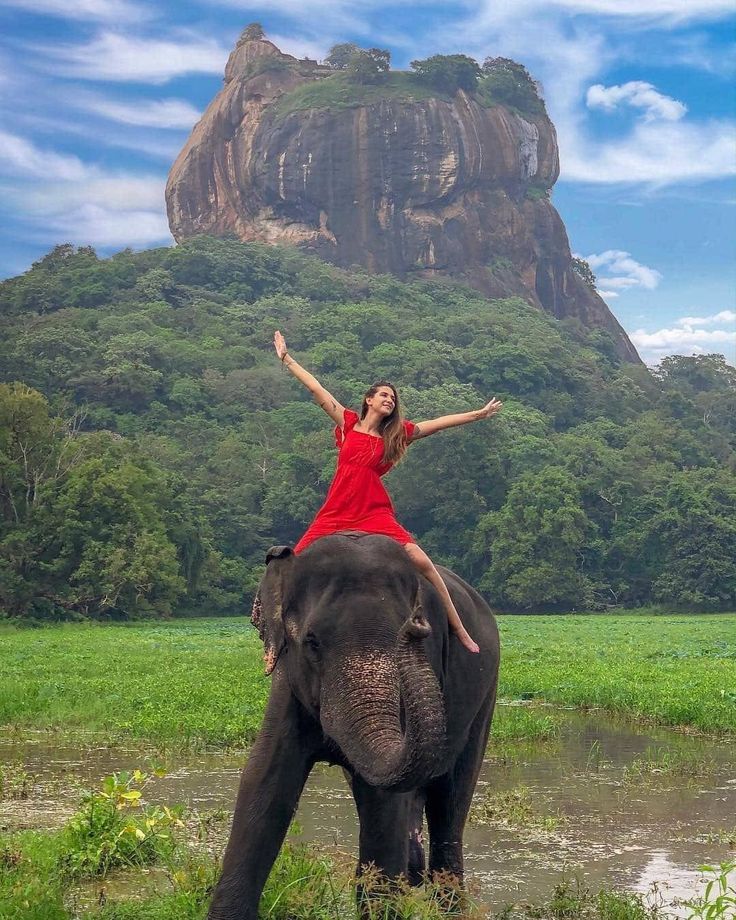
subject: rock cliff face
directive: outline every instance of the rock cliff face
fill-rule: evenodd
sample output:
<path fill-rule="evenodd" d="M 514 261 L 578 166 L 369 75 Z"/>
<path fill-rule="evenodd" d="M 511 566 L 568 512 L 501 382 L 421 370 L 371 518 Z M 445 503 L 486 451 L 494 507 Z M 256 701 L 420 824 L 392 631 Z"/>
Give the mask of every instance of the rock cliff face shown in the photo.
<path fill-rule="evenodd" d="M 518 295 L 558 317 L 576 317 L 586 326 L 609 330 L 623 359 L 638 363 L 637 352 L 601 298 L 572 270 L 570 249 L 564 225 L 549 199 L 549 191 L 558 177 L 559 165 L 555 128 L 545 115 L 523 116 L 499 105 L 485 106 L 461 90 L 451 100 L 375 91 L 356 105 L 294 104 L 294 91 L 332 75 L 326 68 L 285 55 L 268 40 L 240 40 L 227 63 L 224 87 L 212 101 L 170 171 L 166 195 L 170 227 L 177 241 L 201 233 L 237 235 L 241 240 L 300 245 L 339 265 L 361 264 L 374 272 L 459 278 L 492 296 Z"/>

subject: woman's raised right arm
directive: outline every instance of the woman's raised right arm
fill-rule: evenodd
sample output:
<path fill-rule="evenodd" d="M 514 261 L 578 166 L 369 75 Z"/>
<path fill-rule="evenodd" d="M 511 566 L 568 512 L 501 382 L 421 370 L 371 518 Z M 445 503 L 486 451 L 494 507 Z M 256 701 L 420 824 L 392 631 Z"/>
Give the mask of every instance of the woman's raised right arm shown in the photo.
<path fill-rule="evenodd" d="M 317 403 L 333 420 L 338 426 L 343 427 L 344 423 L 344 408 L 320 383 L 313 375 L 299 364 L 288 352 L 285 340 L 279 330 L 274 333 L 274 345 L 277 355 L 283 364 L 296 379 L 308 389 Z"/>

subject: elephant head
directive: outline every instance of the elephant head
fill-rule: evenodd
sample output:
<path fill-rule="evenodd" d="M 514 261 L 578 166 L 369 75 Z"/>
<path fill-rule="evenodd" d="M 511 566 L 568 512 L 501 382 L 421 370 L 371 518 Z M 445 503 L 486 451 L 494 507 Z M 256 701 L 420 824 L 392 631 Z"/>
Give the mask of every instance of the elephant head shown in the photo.
<path fill-rule="evenodd" d="M 433 630 L 419 605 L 419 579 L 403 548 L 383 536 L 340 534 L 320 539 L 297 557 L 288 547 L 273 547 L 267 554 L 267 568 L 254 604 L 253 619 L 263 640 L 267 674 L 281 661 L 294 694 L 309 714 L 320 722 L 323 732 L 336 744 L 350 765 L 370 784 L 397 790 L 417 785 L 434 775 L 444 755 L 445 721 L 442 691 L 426 650 Z M 444 614 L 437 619 L 436 629 L 446 628 Z"/>

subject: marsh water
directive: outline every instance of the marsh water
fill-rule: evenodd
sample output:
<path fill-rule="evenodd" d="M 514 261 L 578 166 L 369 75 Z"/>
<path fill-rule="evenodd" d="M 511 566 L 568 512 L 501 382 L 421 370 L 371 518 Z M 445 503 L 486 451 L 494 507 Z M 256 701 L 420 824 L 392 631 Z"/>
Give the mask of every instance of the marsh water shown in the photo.
<path fill-rule="evenodd" d="M 506 902 L 545 900 L 564 873 L 579 877 L 594 890 L 609 886 L 639 891 L 666 903 L 693 896 L 698 890 L 699 865 L 733 859 L 736 818 L 736 744 L 640 726 L 595 712 L 584 715 L 564 711 L 561 735 L 555 742 L 516 746 L 510 756 L 490 745 L 476 792 L 473 815 L 465 834 L 466 873 L 480 900 L 497 909 Z M 0 802 L 0 827 L 58 827 L 75 808 L 81 784 L 89 786 L 111 772 L 143 766 L 140 752 L 102 747 L 67 748 L 50 744 L 44 735 L 0 739 L 0 763 L 20 763 L 37 778 L 29 800 Z M 232 810 L 244 754 L 209 753 L 180 759 L 146 788 L 146 800 L 157 803 L 184 803 L 200 811 Z M 357 822 L 351 796 L 340 769 L 317 765 L 308 782 L 297 815 L 302 840 L 356 852 Z M 507 805 L 520 804 L 511 823 L 503 817 Z"/>

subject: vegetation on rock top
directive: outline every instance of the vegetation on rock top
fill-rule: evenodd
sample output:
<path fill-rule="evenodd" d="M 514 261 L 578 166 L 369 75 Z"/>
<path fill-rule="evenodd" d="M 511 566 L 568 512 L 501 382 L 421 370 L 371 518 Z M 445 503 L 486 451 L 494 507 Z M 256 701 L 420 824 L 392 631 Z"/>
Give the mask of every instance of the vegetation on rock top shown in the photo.
<path fill-rule="evenodd" d="M 379 82 L 357 82 L 344 72 L 340 71 L 314 81 L 308 82 L 279 97 L 272 107 L 277 117 L 284 117 L 295 112 L 313 109 L 327 109 L 336 110 L 353 108 L 391 99 L 409 103 L 432 98 L 442 98 L 450 102 L 451 94 L 439 92 L 410 72 L 391 71 Z"/>
<path fill-rule="evenodd" d="M 277 117 L 283 117 L 294 112 L 312 109 L 348 109 L 377 103 L 387 98 L 409 103 L 433 98 L 451 102 L 458 88 L 465 88 L 462 84 L 456 86 L 456 79 L 452 73 L 446 76 L 429 66 L 413 71 L 389 71 L 369 80 L 357 78 L 344 69 L 306 83 L 280 96 L 272 106 Z M 545 107 L 530 78 L 528 83 L 509 78 L 504 71 L 490 71 L 475 82 L 473 89 L 469 91 L 473 99 L 483 106 L 503 105 L 520 114 L 529 117 L 545 114 Z M 264 67 L 277 67 L 267 63 Z"/>
<path fill-rule="evenodd" d="M 336 110 L 372 104 L 388 98 L 409 103 L 435 97 L 449 102 L 462 89 L 483 106 L 503 105 L 525 117 L 546 116 L 546 111 L 539 87 L 524 66 L 504 57 L 487 57 L 481 67 L 474 59 L 462 54 L 438 55 L 411 62 L 412 71 L 390 71 L 390 52 L 378 48 L 362 49 L 350 42 L 333 45 L 323 63 L 335 73 L 319 76 L 279 97 L 274 106 L 274 112 L 279 118 L 297 111 L 328 108 Z M 265 58 L 263 63 L 258 63 L 258 70 L 289 66 L 285 57 Z M 301 62 L 296 62 L 290 66 L 300 67 Z"/>

